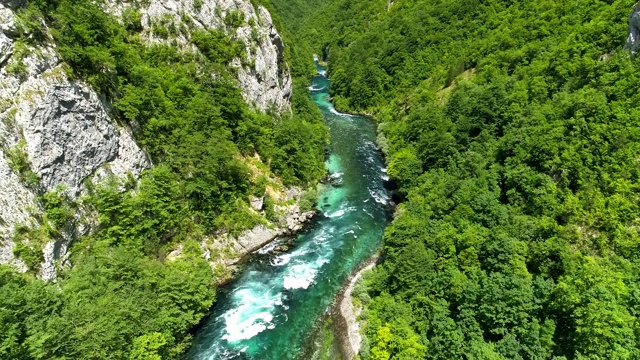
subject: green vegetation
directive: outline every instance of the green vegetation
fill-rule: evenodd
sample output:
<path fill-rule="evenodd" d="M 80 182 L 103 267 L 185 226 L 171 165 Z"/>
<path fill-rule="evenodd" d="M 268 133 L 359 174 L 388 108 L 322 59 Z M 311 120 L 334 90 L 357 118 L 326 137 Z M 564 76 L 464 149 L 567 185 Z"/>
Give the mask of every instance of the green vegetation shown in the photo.
<path fill-rule="evenodd" d="M 24 243 L 24 237 L 28 237 L 32 242 L 35 238 L 36 241 L 41 239 L 41 233 L 37 232 L 32 232 L 28 230 L 18 229 L 15 237 L 14 238 L 14 242 L 13 255 L 17 258 L 21 259 L 31 271 L 35 273 L 40 270 L 40 264 L 44 261 L 44 257 L 42 249 L 42 244 L 38 242 L 32 243 Z"/>
<path fill-rule="evenodd" d="M 23 80 L 26 76 L 28 71 L 26 66 L 22 60 L 20 59 L 14 59 L 7 65 L 6 70 L 7 74 L 13 75 Z"/>
<path fill-rule="evenodd" d="M 332 331 L 332 327 L 334 327 L 333 321 L 330 318 L 322 322 L 322 326 L 319 330 L 318 329 L 319 333 L 318 337 L 321 342 L 318 353 L 314 354 L 315 357 L 320 360 L 332 360 L 341 359 L 341 357 L 337 347 L 337 340 L 336 342 L 334 331 Z"/>
<path fill-rule="evenodd" d="M 244 13 L 243 13 L 238 10 L 234 10 L 227 13 L 224 19 L 224 22 L 227 27 L 234 30 L 244 25 L 245 21 L 244 17 Z"/>
<path fill-rule="evenodd" d="M 64 231 L 71 225 L 74 218 L 75 208 L 74 204 L 68 199 L 64 187 L 61 186 L 53 191 L 42 194 L 39 199 L 44 209 L 44 215 L 39 219 L 40 223 L 37 227 L 30 228 L 26 226 L 18 226 L 14 232 L 12 239 L 15 245 L 13 251 L 14 256 L 22 260 L 33 273 L 37 273 L 40 269 L 40 265 L 44 259 L 43 248 L 46 243 L 62 236 Z"/>
<path fill-rule="evenodd" d="M 314 209 L 317 205 L 318 193 L 316 189 L 312 189 L 303 193 L 300 200 L 300 208 L 302 212 L 306 212 Z"/>
<path fill-rule="evenodd" d="M 198 243 L 189 243 L 182 259 L 165 264 L 149 259 L 139 257 L 120 248 L 83 258 L 60 282 L 60 288 L 18 274 L 0 265 L 0 326 L 3 330 L 0 345 L 0 357 L 8 359 L 55 359 L 72 358 L 95 359 L 150 358 L 154 353 L 166 358 L 176 358 L 188 345 L 188 332 L 208 310 L 214 300 L 214 291 L 211 285 L 211 270 L 206 261 L 200 258 Z"/>
<path fill-rule="evenodd" d="M 634 0 L 533 1 L 387 0 L 333 0 L 317 10 L 300 2 L 274 0 L 276 10 L 291 7 L 303 14 L 290 25 L 305 33 L 299 37 L 328 54 L 333 96 L 341 109 L 374 114 L 380 122 L 380 142 L 388 156 L 388 173 L 395 179 L 405 200 L 384 237 L 385 262 L 366 280 L 369 301 L 364 315 L 367 340 L 361 354 L 363 359 L 636 359 L 640 354 L 639 282 L 640 278 L 639 237 L 640 132 L 639 109 L 640 64 L 622 50 L 626 37 L 627 19 Z"/>
<path fill-rule="evenodd" d="M 294 94 L 292 113 L 266 114 L 255 111 L 245 103 L 227 64 L 236 57 L 244 58 L 243 47 L 218 31 L 193 31 L 192 41 L 199 51 L 190 52 L 165 44 L 147 45 L 140 39 L 141 15 L 132 2 L 124 12 L 122 22 L 103 12 L 98 1 L 72 0 L 33 0 L 19 14 L 24 28 L 22 41 L 38 46 L 48 38 L 47 27 L 71 78 L 85 80 L 112 102 L 116 119 L 134 129 L 136 140 L 149 154 L 155 166 L 143 174 L 140 181 L 108 179 L 97 185 L 88 184 L 89 194 L 72 203 L 60 192 L 42 194 L 40 201 L 45 211 L 40 227 L 33 229 L 21 228 L 15 233 L 16 253 L 35 273 L 42 259 L 41 245 L 58 236 L 73 221 L 77 209 L 97 223 L 90 233 L 75 242 L 69 260 L 73 267 L 62 272 L 56 284 L 47 284 L 29 275 L 20 275 L 5 267 L 0 267 L 0 359 L 176 359 L 189 347 L 192 329 L 207 313 L 214 301 L 216 276 L 223 275 L 225 269 L 217 269 L 215 274 L 203 257 L 198 240 L 222 230 L 235 234 L 264 220 L 248 210 L 248 197 L 266 185 L 253 183 L 246 159 L 259 154 L 268 173 L 281 177 L 285 185 L 311 185 L 324 175 L 324 150 L 327 134 L 318 111 L 306 96 L 306 90 Z M 31 175 L 24 151 L 18 148 L 8 151 L 12 167 L 28 181 Z M 153 31 L 157 36 L 169 38 L 177 31 L 170 19 L 163 19 Z M 235 14 L 228 17 L 229 26 L 235 26 L 245 20 Z M 182 249 L 179 258 L 167 256 L 179 243 Z M 201 7 L 203 2 L 195 1 L 194 6 Z"/>
<path fill-rule="evenodd" d="M 209 61 L 223 65 L 227 64 L 235 58 L 239 57 L 243 59 L 246 57 L 243 44 L 237 41 L 231 40 L 222 30 L 196 30 L 192 35 L 192 41 L 205 56 Z"/>
<path fill-rule="evenodd" d="M 56 190 L 46 193 L 41 196 L 41 200 L 44 209 L 43 222 L 48 223 L 55 231 L 66 228 L 74 217 L 75 209 L 71 201 L 68 197 L 63 186 L 59 186 Z"/>
<path fill-rule="evenodd" d="M 7 157 L 10 167 L 25 185 L 30 188 L 35 189 L 39 186 L 39 177 L 31 169 L 28 160 L 25 147 L 26 143 L 23 139 L 14 147 L 10 149 L 5 149 L 5 154 Z"/>

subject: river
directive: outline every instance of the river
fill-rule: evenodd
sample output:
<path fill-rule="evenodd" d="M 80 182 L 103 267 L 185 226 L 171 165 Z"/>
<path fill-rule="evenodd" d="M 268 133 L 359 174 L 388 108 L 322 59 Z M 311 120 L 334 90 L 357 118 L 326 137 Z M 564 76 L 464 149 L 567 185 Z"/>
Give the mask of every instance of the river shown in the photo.
<path fill-rule="evenodd" d="M 330 184 L 320 186 L 318 200 L 319 215 L 313 223 L 295 237 L 295 245 L 287 253 L 278 253 L 273 250 L 286 239 L 276 239 L 273 243 L 254 253 L 236 280 L 222 289 L 211 314 L 198 333 L 186 358 L 195 360 L 214 359 L 239 359 L 274 360 L 297 359 L 307 337 L 330 305 L 353 270 L 374 254 L 379 247 L 384 229 L 390 220 L 390 196 L 384 185 L 388 180 L 383 160 L 375 145 L 376 127 L 368 118 L 336 112 L 329 98 L 329 80 L 325 75 L 325 69 L 316 63 L 318 71 L 309 90 L 325 119 L 332 137 L 326 166 L 331 178 Z"/>

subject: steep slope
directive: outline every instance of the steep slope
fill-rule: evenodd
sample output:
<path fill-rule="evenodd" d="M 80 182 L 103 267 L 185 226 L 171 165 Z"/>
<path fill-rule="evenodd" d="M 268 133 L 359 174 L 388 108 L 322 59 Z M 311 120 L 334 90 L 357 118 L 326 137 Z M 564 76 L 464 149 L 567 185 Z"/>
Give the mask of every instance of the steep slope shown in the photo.
<path fill-rule="evenodd" d="M 206 315 L 215 298 L 215 285 L 229 277 L 229 264 L 279 234 L 295 231 L 312 215 L 313 186 L 324 173 L 324 146 L 328 135 L 317 110 L 306 96 L 292 91 L 293 83 L 287 61 L 289 50 L 274 26 L 268 11 L 247 1 L 35 1 L 0 1 L 0 135 L 2 139 L 0 158 L 0 264 L 0 287 L 0 358 L 60 358 L 178 358 L 190 343 L 190 330 Z"/>
<path fill-rule="evenodd" d="M 137 178 L 144 169 L 150 166 L 148 158 L 135 142 L 129 128 L 116 124 L 109 116 L 109 104 L 88 86 L 80 81 L 70 79 L 66 76 L 62 62 L 51 45 L 35 47 L 20 41 L 24 30 L 14 12 L 22 2 L 1 3 L 2 25 L 3 61 L 0 70 L 0 120 L 0 135 L 2 139 L 2 155 L 0 159 L 0 184 L 1 222 L 3 239 L 0 243 L 0 257 L 3 263 L 13 263 L 21 269 L 25 269 L 25 265 L 13 257 L 13 236 L 18 226 L 34 227 L 42 211 L 37 199 L 40 193 L 53 191 L 61 186 L 75 199 L 83 187 L 83 181 L 101 168 L 101 173 L 124 177 L 128 172 Z M 63 257 L 71 235 L 67 234 L 60 242 L 50 241 L 43 245 L 45 263 L 41 270 L 41 277 L 51 279 L 55 274 L 53 259 Z"/>
<path fill-rule="evenodd" d="M 38 27 L 39 18 L 30 10 L 22 10 L 22 18 L 14 13 L 22 3 L 14 2 L 2 8 L 3 25 L 2 40 L 4 55 L 0 95 L 2 110 L 3 162 L 3 206 L 4 241 L 0 252 L 3 263 L 13 263 L 24 270 L 25 265 L 13 257 L 14 235 L 19 226 L 35 227 L 41 213 L 38 195 L 63 187 L 71 202 L 80 195 L 85 179 L 92 177 L 94 182 L 109 175 L 124 178 L 129 174 L 136 178 L 151 165 L 151 159 L 137 145 L 129 124 L 117 125 L 113 118 L 112 99 L 99 94 L 80 79 L 69 79 L 67 66 L 56 52 L 48 29 Z M 291 110 L 292 79 L 284 59 L 284 45 L 265 7 L 255 7 L 248 2 L 210 1 L 197 5 L 191 1 L 176 2 L 148 2 L 141 6 L 134 3 L 108 2 L 102 5 L 105 10 L 128 22 L 133 15 L 140 24 L 135 30 L 147 44 L 161 43 L 181 48 L 186 52 L 198 51 L 191 34 L 209 30 L 222 29 L 241 46 L 239 55 L 228 64 L 236 73 L 238 84 L 246 101 L 262 111 L 273 109 L 287 115 Z M 71 228 L 60 240 L 43 243 L 45 254 L 40 276 L 49 279 L 55 277 L 54 259 L 64 259 L 69 242 L 79 235 Z M 39 36 L 50 40 L 35 42 L 34 38 Z M 299 218 L 294 210 L 288 218 Z M 88 224 L 74 226 L 87 228 Z"/>
<path fill-rule="evenodd" d="M 639 66 L 623 48 L 635 49 L 637 13 L 629 18 L 635 1 L 435 1 L 329 0 L 324 8 L 299 20 L 307 30 L 303 37 L 328 55 L 333 96 L 338 108 L 372 114 L 380 124 L 379 144 L 388 154 L 388 172 L 397 182 L 404 200 L 385 236 L 384 261 L 365 281 L 368 290 L 358 296 L 366 305 L 363 315 L 366 339 L 359 355 L 365 359 L 630 359 L 638 356 L 638 218 L 638 187 L 640 183 L 638 102 Z"/>
<path fill-rule="evenodd" d="M 290 104 L 292 88 L 292 81 L 288 66 L 284 61 L 284 41 L 274 26 L 270 13 L 262 6 L 255 7 L 250 1 L 221 0 L 205 1 L 149 1 L 135 7 L 141 16 L 142 36 L 149 42 L 176 42 L 182 46 L 190 46 L 192 33 L 201 29 L 225 29 L 229 36 L 242 42 L 247 58 L 244 65 L 238 57 L 230 65 L 237 69 L 237 78 L 244 97 L 251 104 L 264 111 L 273 108 L 279 112 L 290 110 Z M 119 17 L 131 10 L 131 4 L 117 1 L 109 1 L 106 10 Z"/>

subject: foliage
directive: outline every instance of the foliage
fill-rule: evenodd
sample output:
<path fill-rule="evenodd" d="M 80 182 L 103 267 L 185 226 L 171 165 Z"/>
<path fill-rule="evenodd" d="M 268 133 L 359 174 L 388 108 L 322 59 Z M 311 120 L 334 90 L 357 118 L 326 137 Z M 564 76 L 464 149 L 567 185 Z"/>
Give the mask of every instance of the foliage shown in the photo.
<path fill-rule="evenodd" d="M 40 266 L 44 259 L 43 248 L 45 244 L 61 236 L 61 232 L 68 228 L 74 217 L 75 207 L 67 197 L 65 189 L 61 186 L 53 191 L 42 194 L 39 199 L 44 211 L 41 222 L 38 226 L 32 228 L 25 226 L 19 226 L 14 230 L 13 239 L 14 244 L 13 253 L 15 257 L 21 259 L 32 272 L 36 273 L 40 270 Z"/>
<path fill-rule="evenodd" d="M 43 222 L 47 223 L 55 229 L 64 229 L 74 218 L 75 209 L 67 194 L 66 189 L 62 186 L 60 186 L 53 191 L 47 192 L 40 197 L 44 210 Z"/>
<path fill-rule="evenodd" d="M 16 238 L 17 242 L 15 242 L 14 247 L 12 251 L 15 257 L 22 260 L 31 271 L 36 272 L 40 271 L 40 264 L 44 261 L 44 257 L 43 252 L 41 247 L 39 243 L 31 244 L 27 244 L 21 241 L 23 239 Z M 29 237 L 33 240 L 33 232 Z"/>
<path fill-rule="evenodd" d="M 316 189 L 310 189 L 308 190 L 303 192 L 303 193 L 300 200 L 300 208 L 302 212 L 306 212 L 315 209 L 317 202 L 318 194 Z"/>
<path fill-rule="evenodd" d="M 226 26 L 234 30 L 244 25 L 245 21 L 244 17 L 244 13 L 238 10 L 234 10 L 227 13 L 224 19 L 224 22 Z"/>
<path fill-rule="evenodd" d="M 25 147 L 26 143 L 23 139 L 14 147 L 10 149 L 5 149 L 5 154 L 9 163 L 10 168 L 17 174 L 22 182 L 28 187 L 34 189 L 39 186 L 39 177 L 31 169 Z"/>
<path fill-rule="evenodd" d="M 273 0 L 276 9 L 299 12 L 292 25 L 310 45 L 328 55 L 333 95 L 339 107 L 372 114 L 378 119 L 389 162 L 387 171 L 395 179 L 405 200 L 384 237 L 384 262 L 366 282 L 371 301 L 365 309 L 367 345 L 360 356 L 370 359 L 631 359 L 639 357 L 637 286 L 639 265 L 638 200 L 640 136 L 639 109 L 640 64 L 623 51 L 629 12 L 635 2 L 628 0 L 594 1 L 412 0 L 391 2 L 384 0 L 332 0 L 320 4 Z"/>
<path fill-rule="evenodd" d="M 37 359 L 53 359 L 74 358 L 97 359 L 149 358 L 155 355 L 164 358 L 177 358 L 188 343 L 188 332 L 208 311 L 214 299 L 211 270 L 205 260 L 199 258 L 198 245 L 188 258 L 166 264 L 150 259 L 140 258 L 123 249 L 115 248 L 108 253 L 83 258 L 61 283 L 61 288 L 19 275 L 0 266 L 0 326 L 4 327 L 0 339 L 0 355 L 4 358 Z"/>
<path fill-rule="evenodd" d="M 192 35 L 192 40 L 201 52 L 212 62 L 220 62 L 223 64 L 227 64 L 235 58 L 245 58 L 244 47 L 241 42 L 231 40 L 222 30 L 195 30 Z"/>
<path fill-rule="evenodd" d="M 8 65 L 7 63 L 6 70 L 7 74 L 16 76 L 22 80 L 26 79 L 27 73 L 28 75 L 28 70 L 24 62 L 20 59 L 12 59 L 12 60 Z"/>
<path fill-rule="evenodd" d="M 15 252 L 35 272 L 42 261 L 41 246 L 74 221 L 77 208 L 85 216 L 97 216 L 89 221 L 96 224 L 87 235 L 75 240 L 69 260 L 73 267 L 60 272 L 56 284 L 47 284 L 33 277 L 0 268 L 0 358 L 33 359 L 178 359 L 189 347 L 193 329 L 208 312 L 214 301 L 216 276 L 202 254 L 198 239 L 225 230 L 235 234 L 264 220 L 248 210 L 249 195 L 256 189 L 246 159 L 258 155 L 264 162 L 265 174 L 282 176 L 286 183 L 307 186 L 323 176 L 324 150 L 327 134 L 317 110 L 303 92 L 294 95 L 292 112 L 279 115 L 257 112 L 246 103 L 228 66 L 231 61 L 245 56 L 241 45 L 219 31 L 193 31 L 191 52 L 167 43 L 148 45 L 141 41 L 141 15 L 132 4 L 125 8 L 120 21 L 102 10 L 100 1 L 68 0 L 32 0 L 19 12 L 25 23 L 22 42 L 44 41 L 33 35 L 49 28 L 59 56 L 68 65 L 70 78 L 87 81 L 113 104 L 113 114 L 117 121 L 134 129 L 137 142 L 144 148 L 154 164 L 153 168 L 143 173 L 140 180 L 107 178 L 96 184 L 87 183 L 89 193 L 72 204 L 62 190 L 43 194 L 40 199 L 44 212 L 41 227 L 17 231 Z M 20 146 L 7 151 L 11 165 L 19 176 L 27 178 L 31 175 L 25 153 Z M 171 18 L 163 18 L 160 24 L 168 40 L 176 30 Z M 181 249 L 180 257 L 166 256 L 179 245 Z M 228 18 L 232 25 L 244 20 L 234 15 Z M 295 136 L 291 144 L 285 138 Z"/>

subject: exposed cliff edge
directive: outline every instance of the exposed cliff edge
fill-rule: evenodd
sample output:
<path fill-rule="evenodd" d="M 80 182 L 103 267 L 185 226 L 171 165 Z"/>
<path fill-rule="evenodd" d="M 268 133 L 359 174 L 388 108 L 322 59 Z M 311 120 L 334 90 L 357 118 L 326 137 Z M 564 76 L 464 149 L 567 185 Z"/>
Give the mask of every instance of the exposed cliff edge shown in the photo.
<path fill-rule="evenodd" d="M 238 58 L 231 65 L 237 69 L 237 76 L 241 90 L 247 102 L 264 111 L 273 108 L 281 112 L 290 109 L 290 100 L 292 92 L 292 79 L 287 66 L 283 61 L 284 44 L 281 36 L 276 29 L 268 10 L 261 6 L 254 7 L 250 0 L 209 0 L 205 1 L 183 0 L 153 0 L 139 9 L 142 15 L 143 36 L 150 42 L 174 41 L 182 45 L 188 45 L 191 32 L 197 29 L 223 29 L 232 39 L 243 41 L 248 59 L 246 65 Z M 120 17 L 128 5 L 118 1 L 110 0 L 106 10 Z M 175 35 L 166 39 L 154 33 L 154 27 L 162 27 L 176 30 Z"/>
<path fill-rule="evenodd" d="M 108 104 L 88 86 L 80 82 L 68 79 L 53 46 L 35 48 L 16 41 L 18 30 L 13 9 L 21 4 L 17 0 L 0 3 L 0 17 L 2 21 L 0 40 L 3 57 L 0 67 L 0 134 L 2 149 L 0 156 L 0 230 L 2 236 L 0 247 L 0 262 L 13 264 L 22 270 L 26 270 L 25 264 L 13 255 L 13 234 L 18 226 L 35 226 L 42 212 L 42 207 L 38 200 L 38 195 L 62 186 L 72 198 L 77 197 L 84 186 L 82 181 L 99 172 L 119 176 L 131 174 L 135 177 L 151 165 L 143 150 L 136 145 L 130 130 L 115 123 L 109 116 Z M 64 254 L 72 233 L 62 239 L 45 244 L 43 248 L 45 263 L 41 266 L 40 277 L 47 279 L 55 277 L 54 261 Z M 27 164 L 18 164 L 22 159 Z"/>
<path fill-rule="evenodd" d="M 69 79 L 54 45 L 30 45 L 18 40 L 22 31 L 16 11 L 25 3 L 20 0 L 1 0 L 0 5 L 0 263 L 12 264 L 21 271 L 27 271 L 26 263 L 14 255 L 16 229 L 39 226 L 44 210 L 40 197 L 43 193 L 63 190 L 71 200 L 78 198 L 86 188 L 86 184 L 109 176 L 138 178 L 142 172 L 152 166 L 150 159 L 136 141 L 133 130 L 115 121 L 111 114 L 111 103 L 83 81 Z M 137 9 L 142 16 L 142 37 L 151 43 L 163 41 L 190 46 L 189 38 L 191 29 L 222 29 L 232 38 L 245 44 L 246 59 L 235 59 L 231 65 L 236 71 L 239 86 L 246 101 L 262 111 L 273 109 L 279 112 L 290 112 L 292 81 L 286 64 L 282 59 L 284 45 L 266 8 L 253 6 L 250 1 L 211 0 L 205 1 L 182 0 L 178 1 L 149 1 Z M 59 238 L 41 245 L 44 261 L 39 268 L 39 276 L 44 279 L 55 279 L 57 269 L 64 261 L 70 241 L 92 228 L 78 209 L 74 222 Z M 160 24 L 183 30 L 164 38 L 155 35 L 153 29 Z M 117 1 L 106 1 L 105 10 L 119 17 L 127 5 Z M 286 210 L 293 214 L 285 218 L 301 219 L 299 212 Z M 244 20 L 230 25 L 229 19 L 235 15 Z M 266 233 L 257 228 L 253 232 Z"/>

